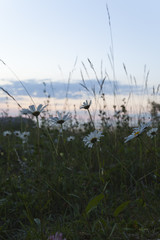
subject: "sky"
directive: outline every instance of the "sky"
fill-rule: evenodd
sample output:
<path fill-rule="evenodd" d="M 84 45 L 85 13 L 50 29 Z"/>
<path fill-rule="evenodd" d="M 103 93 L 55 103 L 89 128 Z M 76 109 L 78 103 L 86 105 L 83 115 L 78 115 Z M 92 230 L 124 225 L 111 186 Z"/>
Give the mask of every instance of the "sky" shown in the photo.
<path fill-rule="evenodd" d="M 86 79 L 94 79 L 95 77 L 87 59 L 89 58 L 93 65 L 99 78 L 106 73 L 109 80 L 118 81 L 123 85 L 131 83 L 131 79 L 135 78 L 138 85 L 143 84 L 149 71 L 148 85 L 158 87 L 160 76 L 160 30 L 159 26 L 160 22 L 160 13 L 159 15 L 160 4 L 160 0 L 136 0 L 132 1 L 124 0 L 28 0 L 0 0 L 0 58 L 6 65 L 0 62 L 0 81 L 1 87 L 11 81 L 17 81 L 16 76 L 22 81 L 30 81 L 34 80 L 43 82 L 48 80 L 54 82 L 60 81 L 66 83 L 71 72 L 71 82 L 73 83 L 82 81 L 81 72 L 82 71 Z M 123 63 L 125 64 L 128 76 L 133 76 L 128 78 L 124 70 Z M 114 59 L 114 71 L 109 59 Z M 106 3 L 109 9 L 110 21 L 109 21 Z M 85 71 L 84 64 L 87 69 L 88 77 Z"/>

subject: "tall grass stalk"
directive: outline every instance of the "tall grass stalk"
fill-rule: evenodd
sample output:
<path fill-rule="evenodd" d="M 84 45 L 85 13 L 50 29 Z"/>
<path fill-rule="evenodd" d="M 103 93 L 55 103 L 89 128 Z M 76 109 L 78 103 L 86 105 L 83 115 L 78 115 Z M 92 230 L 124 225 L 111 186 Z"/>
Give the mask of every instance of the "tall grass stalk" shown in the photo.
<path fill-rule="evenodd" d="M 90 119 L 92 125 L 95 130 L 95 125 L 93 121 L 92 116 L 89 109 L 87 109 Z"/>
<path fill-rule="evenodd" d="M 25 90 L 28 95 L 33 103 L 34 106 L 36 106 L 34 101 L 32 97 L 31 96 L 23 83 L 19 78 L 15 72 L 7 65 L 9 64 L 6 64 L 1 58 L 0 60 L 7 68 L 15 77 L 20 83 Z"/>

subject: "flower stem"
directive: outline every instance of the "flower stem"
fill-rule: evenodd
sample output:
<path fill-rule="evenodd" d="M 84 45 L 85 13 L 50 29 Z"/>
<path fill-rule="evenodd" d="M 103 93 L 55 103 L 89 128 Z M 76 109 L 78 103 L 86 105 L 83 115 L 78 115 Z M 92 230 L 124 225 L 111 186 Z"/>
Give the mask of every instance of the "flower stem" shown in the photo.
<path fill-rule="evenodd" d="M 40 152 L 40 140 L 39 135 L 40 137 L 39 132 L 39 121 L 38 116 L 36 116 L 37 124 L 37 146 L 38 150 L 39 162 L 39 167 L 41 163 L 40 162 L 40 157 L 41 159 Z"/>
<path fill-rule="evenodd" d="M 95 126 L 90 112 L 89 109 L 87 109 L 90 119 L 94 129 L 95 129 Z"/>

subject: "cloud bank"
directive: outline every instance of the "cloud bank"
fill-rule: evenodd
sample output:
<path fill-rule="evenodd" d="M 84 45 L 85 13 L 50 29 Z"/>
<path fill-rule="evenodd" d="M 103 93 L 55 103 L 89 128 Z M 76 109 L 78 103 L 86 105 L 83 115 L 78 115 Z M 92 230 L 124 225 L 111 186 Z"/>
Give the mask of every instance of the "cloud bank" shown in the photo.
<path fill-rule="evenodd" d="M 127 96 L 131 93 L 138 94 L 138 95 L 142 93 L 142 91 L 144 95 L 143 87 L 141 86 L 122 84 L 118 82 L 106 80 L 102 85 L 102 82 L 97 83 L 97 80 L 87 80 L 84 82 L 80 81 L 72 82 L 66 83 L 68 82 L 59 82 L 54 81 L 54 82 L 50 79 L 37 80 L 35 79 L 29 79 L 23 82 L 24 87 L 19 81 L 12 80 L 8 81 L 2 80 L 0 82 L 0 87 L 2 87 L 11 94 L 16 97 L 16 96 L 23 97 L 28 95 L 27 92 L 33 97 L 43 98 L 48 96 L 53 97 L 57 99 L 63 99 L 67 97 L 67 98 L 74 99 L 82 99 L 86 94 L 91 97 L 95 94 L 103 93 L 107 95 L 114 95 L 112 94 L 121 95 L 127 95 Z"/>

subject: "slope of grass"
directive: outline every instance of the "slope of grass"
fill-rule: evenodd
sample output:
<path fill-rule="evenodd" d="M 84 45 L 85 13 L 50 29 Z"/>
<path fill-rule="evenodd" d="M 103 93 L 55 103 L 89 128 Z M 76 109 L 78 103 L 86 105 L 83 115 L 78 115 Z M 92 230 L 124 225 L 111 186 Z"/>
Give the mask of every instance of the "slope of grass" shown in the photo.
<path fill-rule="evenodd" d="M 142 134 L 128 142 L 124 144 L 124 138 L 131 134 L 133 130 L 129 125 L 129 118 L 126 111 L 122 107 L 121 116 L 115 115 L 116 126 L 112 127 L 108 127 L 102 120 L 101 130 L 103 134 L 99 142 L 95 142 L 91 149 L 84 145 L 83 138 L 94 131 L 93 124 L 89 122 L 84 126 L 83 130 L 73 123 L 64 128 L 63 132 L 52 126 L 43 123 L 38 130 L 33 122 L 28 124 L 22 119 L 19 129 L 10 124 L 4 126 L 1 123 L 0 149 L 0 239 L 38 239 L 46 239 L 57 231 L 62 233 L 68 239 L 80 240 L 89 239 L 158 239 L 160 230 L 159 221 L 160 209 L 159 211 L 160 177 L 159 171 L 160 167 L 159 129 L 154 138 L 147 137 L 146 132 L 155 125 L 159 128 L 159 123 L 152 122 L 152 126 L 145 130 Z M 25 131 L 29 131 L 30 135 L 25 142 L 14 134 L 14 130 Z M 11 131 L 11 135 L 3 136 L 5 130 Z M 67 141 L 68 136 L 74 136 L 75 140 Z"/>

